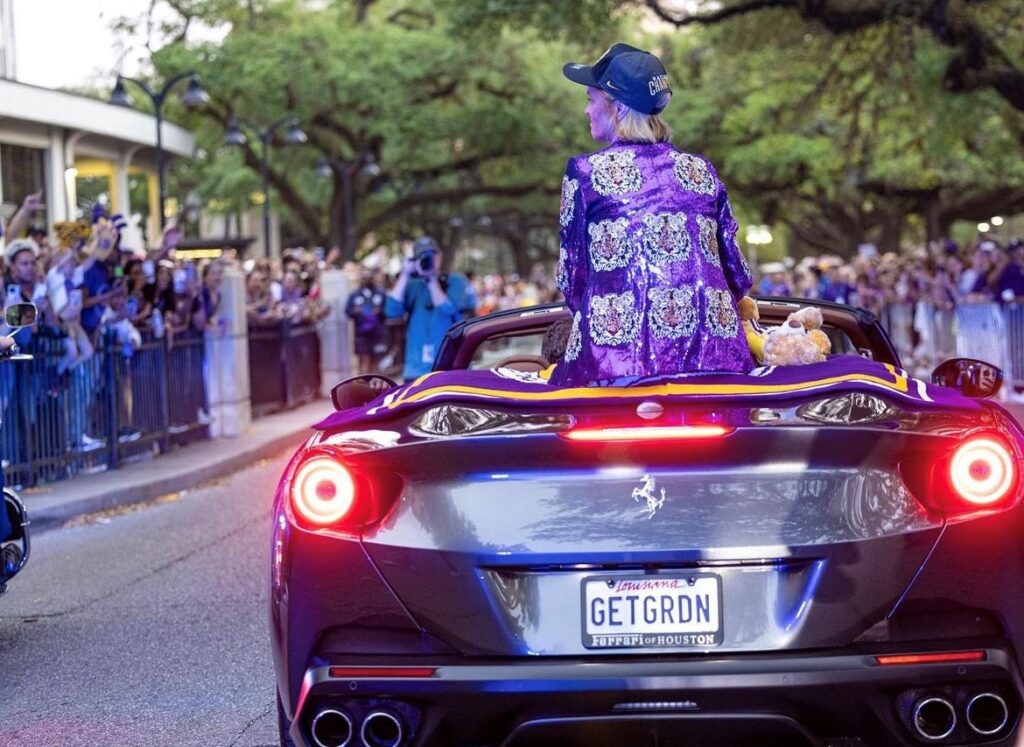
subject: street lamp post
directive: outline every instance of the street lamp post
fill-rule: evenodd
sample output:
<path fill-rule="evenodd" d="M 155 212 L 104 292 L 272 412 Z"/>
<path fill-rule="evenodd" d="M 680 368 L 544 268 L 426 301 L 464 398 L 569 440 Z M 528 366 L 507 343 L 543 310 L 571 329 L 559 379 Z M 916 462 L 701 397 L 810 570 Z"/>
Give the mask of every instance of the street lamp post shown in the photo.
<path fill-rule="evenodd" d="M 353 258 L 355 249 L 356 231 L 354 213 L 354 196 L 352 188 L 352 178 L 357 173 L 363 173 L 372 176 L 377 176 L 382 172 L 372 155 L 349 161 L 332 155 L 320 159 L 316 166 L 317 173 L 322 176 L 329 176 L 336 171 L 340 172 L 342 179 L 344 217 L 345 221 L 345 255 L 346 260 Z"/>
<path fill-rule="evenodd" d="M 171 77 L 157 93 L 150 89 L 143 81 L 119 75 L 109 100 L 109 104 L 125 107 L 132 107 L 132 99 L 125 89 L 125 82 L 132 83 L 142 90 L 150 100 L 154 108 L 156 123 L 156 152 L 158 179 L 159 205 L 159 214 L 160 228 L 164 228 L 166 222 L 165 207 L 166 196 L 164 171 L 165 163 L 165 155 L 162 136 L 163 106 L 172 88 L 183 80 L 189 79 L 188 87 L 182 98 L 183 104 L 189 108 L 197 108 L 209 102 L 209 96 L 202 87 L 196 74 L 191 71 Z"/>
<path fill-rule="evenodd" d="M 277 131 L 287 123 L 288 129 L 284 137 L 285 144 L 294 145 L 307 143 L 307 136 L 300 126 L 298 119 L 292 116 L 285 116 L 262 130 L 248 120 L 232 117 L 229 121 L 224 140 L 226 145 L 241 146 L 247 143 L 248 139 L 242 128 L 243 125 L 256 134 L 261 144 L 261 171 L 264 197 L 262 214 L 264 241 L 264 256 L 270 257 L 270 220 L 269 147 Z"/>

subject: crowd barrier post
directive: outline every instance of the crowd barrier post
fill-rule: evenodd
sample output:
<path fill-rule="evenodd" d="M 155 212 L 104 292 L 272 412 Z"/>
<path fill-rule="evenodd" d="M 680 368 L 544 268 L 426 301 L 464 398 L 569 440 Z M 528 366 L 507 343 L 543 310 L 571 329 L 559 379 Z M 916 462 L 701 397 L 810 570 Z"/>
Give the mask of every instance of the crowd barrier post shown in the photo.
<path fill-rule="evenodd" d="M 206 359 L 204 369 L 209 408 L 211 438 L 234 437 L 244 433 L 252 421 L 245 279 L 240 271 L 231 267 L 224 267 L 221 291 L 220 324 L 207 330 L 205 334 Z"/>
<path fill-rule="evenodd" d="M 352 375 L 353 345 L 352 325 L 345 313 L 345 307 L 352 288 L 344 271 L 335 269 L 326 271 L 321 275 L 320 284 L 321 300 L 328 306 L 329 312 L 322 321 L 319 328 L 320 342 L 321 393 L 324 397 L 329 396 L 331 388 L 340 381 Z"/>

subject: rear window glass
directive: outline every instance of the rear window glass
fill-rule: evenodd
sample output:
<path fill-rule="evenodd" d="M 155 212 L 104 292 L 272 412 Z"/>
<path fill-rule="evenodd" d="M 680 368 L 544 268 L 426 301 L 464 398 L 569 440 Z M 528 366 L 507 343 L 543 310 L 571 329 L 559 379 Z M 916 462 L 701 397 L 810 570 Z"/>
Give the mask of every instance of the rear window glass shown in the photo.
<path fill-rule="evenodd" d="M 470 369 L 492 369 L 510 357 L 522 355 L 541 356 L 544 334 L 543 330 L 515 336 L 504 335 L 490 338 L 481 343 L 474 352 L 473 358 L 469 366 Z"/>
<path fill-rule="evenodd" d="M 486 340 L 478 346 L 469 365 L 469 369 L 492 369 L 511 357 L 524 355 L 541 356 L 544 333 L 539 331 L 515 336 L 507 335 L 496 336 Z M 859 351 L 845 332 L 838 328 L 825 325 L 824 330 L 832 342 L 832 354 L 849 354 L 858 355 Z M 767 328 L 773 325 L 763 325 Z"/>

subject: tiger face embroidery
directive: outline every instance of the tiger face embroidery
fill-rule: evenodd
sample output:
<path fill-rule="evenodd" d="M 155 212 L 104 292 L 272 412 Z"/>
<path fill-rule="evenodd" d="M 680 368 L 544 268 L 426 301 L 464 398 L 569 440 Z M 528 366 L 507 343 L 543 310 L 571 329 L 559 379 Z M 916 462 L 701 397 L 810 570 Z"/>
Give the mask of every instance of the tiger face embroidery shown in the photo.
<path fill-rule="evenodd" d="M 591 261 L 595 269 L 599 271 L 609 271 L 626 266 L 632 253 L 627 233 L 628 223 L 628 218 L 620 218 L 615 220 L 608 220 L 590 224 L 587 229 L 590 238 L 589 249 Z"/>
<path fill-rule="evenodd" d="M 582 336 L 580 327 L 581 321 L 581 313 L 577 311 L 574 316 L 564 355 L 564 360 L 569 362 L 574 361 L 579 357 L 582 347 Z"/>
<path fill-rule="evenodd" d="M 638 330 L 638 313 L 635 307 L 635 299 L 632 292 L 628 292 L 592 297 L 590 304 L 590 336 L 594 343 L 602 345 L 619 345 L 635 340 Z"/>
<path fill-rule="evenodd" d="M 579 181 L 564 176 L 562 184 L 560 212 L 559 219 L 561 228 L 567 227 L 573 219 L 575 204 L 575 197 L 579 187 Z"/>
<path fill-rule="evenodd" d="M 697 216 L 697 221 L 699 233 L 699 242 L 701 253 L 705 260 L 715 266 L 721 266 L 717 234 L 718 226 L 717 222 L 712 218 L 704 216 Z"/>
<path fill-rule="evenodd" d="M 635 161 L 635 153 L 629 150 L 601 153 L 590 156 L 588 160 L 592 167 L 591 179 L 594 190 L 601 195 L 606 196 L 636 192 L 642 188 L 642 175 Z"/>
<path fill-rule="evenodd" d="M 696 328 L 698 314 L 694 298 L 694 289 L 687 287 L 676 288 L 672 287 L 651 289 L 648 294 L 650 327 L 655 337 L 663 339 L 675 339 L 692 335 Z"/>
<path fill-rule="evenodd" d="M 659 265 L 687 259 L 691 251 L 691 240 L 686 224 L 687 218 L 686 213 L 645 214 L 643 218 L 644 225 L 641 234 L 641 245 L 647 260 Z"/>
<path fill-rule="evenodd" d="M 684 153 L 672 152 L 671 156 L 674 162 L 673 170 L 676 178 L 683 188 L 696 193 L 706 195 L 713 195 L 716 190 L 715 181 L 705 161 L 698 157 Z"/>
<path fill-rule="evenodd" d="M 729 339 L 736 336 L 739 329 L 737 313 L 731 293 L 727 290 L 722 290 L 711 288 L 705 288 L 704 294 L 705 308 L 705 319 L 707 326 L 713 335 L 722 338 Z"/>

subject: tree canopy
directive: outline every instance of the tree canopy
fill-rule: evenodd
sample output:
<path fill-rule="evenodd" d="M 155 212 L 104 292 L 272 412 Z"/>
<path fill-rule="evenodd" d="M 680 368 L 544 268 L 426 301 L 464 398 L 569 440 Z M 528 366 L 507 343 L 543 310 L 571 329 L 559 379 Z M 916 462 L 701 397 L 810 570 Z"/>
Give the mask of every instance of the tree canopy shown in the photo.
<path fill-rule="evenodd" d="M 1024 209 L 1024 121 L 1011 84 L 1024 37 L 1011 0 L 813 0 L 730 0 L 681 4 L 663 0 L 339 0 L 315 4 L 298 0 L 164 0 L 178 11 L 179 22 L 164 30 L 171 40 L 152 55 L 158 78 L 196 69 L 214 101 L 202 114 L 180 113 L 197 131 L 207 157 L 185 167 L 184 179 L 219 210 L 243 210 L 260 192 L 261 142 L 252 135 L 245 147 L 229 149 L 219 145 L 231 116 L 262 126 L 295 115 L 310 138 L 308 147 L 271 143 L 269 176 L 275 203 L 287 206 L 293 232 L 324 244 L 345 245 L 345 171 L 351 175 L 355 209 L 352 231 L 367 246 L 425 230 L 452 241 L 471 232 L 492 234 L 513 249 L 517 270 L 528 270 L 530 258 L 554 254 L 559 179 L 567 156 L 600 147 L 588 139 L 582 90 L 560 77 L 566 60 L 592 61 L 609 42 L 624 39 L 658 52 L 669 68 L 675 97 L 666 114 L 678 147 L 710 156 L 724 177 L 742 220 L 787 227 L 791 250 L 852 252 L 865 239 L 893 249 L 907 233 L 933 238 L 948 234 L 951 224 Z M 223 42 L 193 44 L 187 31 L 195 23 L 230 26 Z M 314 166 L 321 156 L 332 160 L 331 177 L 319 177 Z"/>

